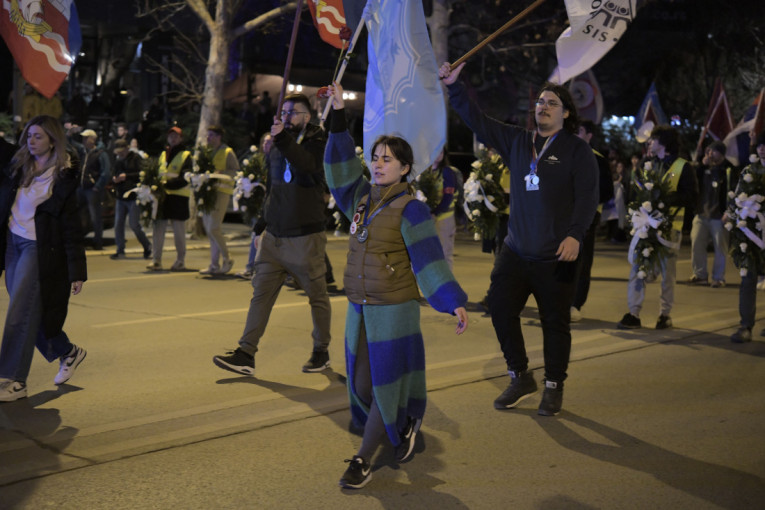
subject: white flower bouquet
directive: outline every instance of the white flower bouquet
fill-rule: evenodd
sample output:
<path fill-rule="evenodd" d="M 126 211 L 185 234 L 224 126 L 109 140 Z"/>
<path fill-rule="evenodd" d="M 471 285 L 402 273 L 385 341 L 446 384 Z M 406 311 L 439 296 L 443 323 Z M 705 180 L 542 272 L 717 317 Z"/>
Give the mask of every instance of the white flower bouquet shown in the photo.
<path fill-rule="evenodd" d="M 735 192 L 729 192 L 729 203 L 725 218 L 724 226 L 730 233 L 730 252 L 733 262 L 739 270 L 742 277 L 750 273 L 757 275 L 765 273 L 765 217 L 763 213 L 763 203 L 765 199 L 765 168 L 757 156 L 753 155 L 750 159 L 751 164 L 746 167 L 742 172 Z"/>
<path fill-rule="evenodd" d="M 642 170 L 638 170 L 632 184 L 633 198 L 628 207 L 628 220 L 631 226 L 630 233 L 633 237 L 628 251 L 628 261 L 638 267 L 637 276 L 641 279 L 650 279 L 659 271 L 661 260 L 669 255 L 670 250 L 680 248 L 673 240 L 672 224 L 674 217 L 667 206 L 670 191 L 669 184 L 662 179 L 661 165 L 655 169 L 651 160 L 645 162 Z"/>
<path fill-rule="evenodd" d="M 464 198 L 463 208 L 473 230 L 475 240 L 494 238 L 499 221 L 499 213 L 507 207 L 505 194 L 500 184 L 500 178 L 504 169 L 504 165 L 499 155 L 492 155 L 487 151 L 482 151 L 478 159 L 472 163 L 472 171 L 463 186 Z"/>

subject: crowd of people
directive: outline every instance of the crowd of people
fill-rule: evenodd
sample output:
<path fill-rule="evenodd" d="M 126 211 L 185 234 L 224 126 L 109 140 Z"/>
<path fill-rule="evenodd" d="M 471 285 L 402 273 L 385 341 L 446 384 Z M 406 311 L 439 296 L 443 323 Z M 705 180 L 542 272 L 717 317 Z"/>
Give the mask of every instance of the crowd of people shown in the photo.
<path fill-rule="evenodd" d="M 765 132 L 754 138 L 752 163 L 739 172 L 727 162 L 723 143 L 709 143 L 698 165 L 682 157 L 677 130 L 664 124 L 654 128 L 643 152 L 628 165 L 593 148 L 597 125 L 580 119 L 568 88 L 551 83 L 542 84 L 534 105 L 535 129 L 527 129 L 499 121 L 482 112 L 459 77 L 464 67 L 445 64 L 437 71 L 448 92 L 450 105 L 480 140 L 502 159 L 505 169 L 499 179 L 509 207 L 496 212 L 499 220 L 494 263 L 485 303 L 508 370 L 508 387 L 492 403 L 497 410 L 510 410 L 538 392 L 539 385 L 530 367 L 520 318 L 530 296 L 534 296 L 541 321 L 544 363 L 539 416 L 555 416 L 561 412 L 572 342 L 570 323 L 579 321 L 589 293 L 597 232 L 616 243 L 628 243 L 630 268 L 626 292 L 627 312 L 615 326 L 621 329 L 640 329 L 647 284 L 661 277 L 657 330 L 670 328 L 684 218 L 691 217 L 692 284 L 724 288 L 730 236 L 735 238 L 733 261 L 740 271 L 740 327 L 730 340 L 743 343 L 752 340 L 758 279 L 765 274 L 765 240 L 752 223 L 765 196 Z M 364 433 L 339 482 L 343 488 L 360 489 L 371 481 L 373 457 L 382 445 L 394 448 L 397 461 L 409 461 L 425 413 L 426 396 L 423 334 L 420 327 L 420 295 L 437 311 L 455 316 L 457 335 L 468 329 L 467 296 L 454 277 L 455 210 L 462 190 L 462 173 L 450 165 L 445 147 L 431 168 L 437 198 L 431 206 L 415 198 L 412 188 L 414 154 L 407 140 L 392 134 L 379 137 L 369 149 L 371 165 L 365 170 L 347 126 L 342 86 L 334 82 L 326 91 L 333 108 L 327 133 L 313 121 L 314 106 L 305 94 L 288 95 L 259 144 L 266 177 L 263 211 L 255 218 L 247 268 L 237 275 L 252 281 L 253 294 L 237 348 L 211 358 L 217 367 L 246 376 L 255 375 L 255 357 L 282 285 L 290 278 L 307 294 L 313 323 L 311 352 L 301 370 L 314 374 L 330 368 L 331 312 L 328 288 L 332 271 L 326 253 L 326 212 L 329 195 L 350 224 L 343 289 L 348 299 L 345 329 L 345 367 L 352 420 Z M 92 227 L 91 249 L 103 250 L 103 196 L 108 186 L 115 190 L 115 260 L 126 258 L 125 223 L 131 228 L 151 271 L 163 271 L 162 257 L 167 226 L 173 230 L 176 257 L 170 271 L 185 271 L 187 223 L 194 207 L 192 179 L 195 158 L 178 125 L 167 128 L 165 148 L 157 155 L 157 177 L 163 184 L 163 196 L 153 217 L 151 239 L 143 229 L 138 201 L 146 157 L 135 145 L 135 123 L 118 124 L 115 136 L 103 143 L 95 130 L 66 126 L 50 115 L 30 117 L 16 145 L 0 144 L 0 262 L 10 297 L 0 352 L 0 402 L 27 397 L 27 379 L 35 345 L 48 362 L 60 361 L 54 384 L 66 384 L 86 356 L 86 350 L 72 343 L 63 331 L 69 297 L 80 292 L 86 279 L 85 232 Z M 216 201 L 199 213 L 210 244 L 210 263 L 200 274 L 206 276 L 228 274 L 235 264 L 222 232 L 223 218 L 233 196 L 240 163 L 221 126 L 209 126 L 206 138 Z M 711 273 L 706 260 L 710 243 L 714 253 Z"/>

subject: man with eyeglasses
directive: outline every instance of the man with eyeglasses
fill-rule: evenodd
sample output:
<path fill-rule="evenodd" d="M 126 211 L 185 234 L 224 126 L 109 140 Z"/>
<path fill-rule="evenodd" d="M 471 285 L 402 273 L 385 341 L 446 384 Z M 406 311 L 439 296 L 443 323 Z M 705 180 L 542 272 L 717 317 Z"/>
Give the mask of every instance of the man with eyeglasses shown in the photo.
<path fill-rule="evenodd" d="M 268 189 L 261 220 L 254 230 L 260 237 L 252 281 L 253 293 L 243 334 L 236 350 L 213 358 L 214 363 L 221 368 L 245 375 L 254 375 L 254 357 L 281 287 L 289 274 L 308 295 L 313 321 L 313 351 L 311 357 L 302 367 L 303 372 L 319 372 L 329 367 L 330 363 L 327 350 L 330 340 L 330 326 L 331 312 L 326 280 L 325 248 L 327 241 L 325 230 L 325 193 L 326 185 L 323 166 L 323 154 L 326 141 L 325 134 L 319 126 L 309 123 L 312 117 L 309 99 L 303 93 L 286 96 L 279 116 L 275 116 L 271 131 L 273 147 L 266 160 L 268 175 Z"/>
<path fill-rule="evenodd" d="M 488 303 L 495 331 L 506 361 L 511 379 L 510 386 L 493 402 L 496 409 L 510 409 L 537 392 L 537 384 L 529 367 L 519 316 L 531 294 L 536 300 L 542 325 L 545 369 L 543 395 L 538 410 L 538 415 L 553 416 L 560 412 L 571 347 L 570 308 L 576 285 L 575 279 L 581 243 L 595 213 L 598 201 L 598 168 L 590 146 L 574 134 L 579 120 L 569 90 L 559 85 L 545 82 L 537 98 L 535 110 L 536 129 L 532 131 L 516 126 L 503 123 L 488 116 L 469 98 L 465 84 L 456 81 L 465 63 L 452 70 L 450 63 L 444 63 L 438 73 L 447 86 L 451 105 L 474 132 L 479 140 L 499 153 L 510 172 L 510 214 L 507 233 L 491 274 Z"/>

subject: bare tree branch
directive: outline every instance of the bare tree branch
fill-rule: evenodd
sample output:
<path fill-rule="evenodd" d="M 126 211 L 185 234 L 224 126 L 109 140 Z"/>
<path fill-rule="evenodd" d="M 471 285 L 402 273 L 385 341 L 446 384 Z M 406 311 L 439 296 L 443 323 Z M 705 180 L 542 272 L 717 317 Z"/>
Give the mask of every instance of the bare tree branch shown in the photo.
<path fill-rule="evenodd" d="M 271 10 L 249 21 L 232 31 L 232 41 L 268 22 L 274 19 L 284 15 L 296 9 L 297 2 L 291 2 L 280 7 Z M 307 4 L 304 4 L 304 8 L 307 8 Z"/>

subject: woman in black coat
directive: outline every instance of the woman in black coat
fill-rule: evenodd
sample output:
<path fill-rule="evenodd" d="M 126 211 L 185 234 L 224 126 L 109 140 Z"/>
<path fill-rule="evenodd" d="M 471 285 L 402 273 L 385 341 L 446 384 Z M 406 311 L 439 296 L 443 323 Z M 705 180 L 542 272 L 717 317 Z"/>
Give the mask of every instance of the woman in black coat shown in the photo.
<path fill-rule="evenodd" d="M 0 270 L 5 270 L 6 287 L 10 297 L 0 351 L 0 401 L 13 401 L 27 396 L 26 380 L 29 373 L 35 345 L 49 362 L 60 359 L 60 369 L 53 382 L 58 385 L 67 382 L 86 355 L 85 350 L 72 344 L 63 330 L 70 294 L 79 294 L 87 277 L 86 262 L 83 239 L 76 201 L 78 178 L 77 164 L 67 151 L 65 134 L 59 122 L 50 116 L 36 116 L 28 122 L 19 138 L 21 146 L 8 167 L 0 171 Z"/>

